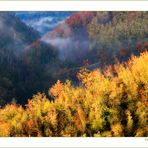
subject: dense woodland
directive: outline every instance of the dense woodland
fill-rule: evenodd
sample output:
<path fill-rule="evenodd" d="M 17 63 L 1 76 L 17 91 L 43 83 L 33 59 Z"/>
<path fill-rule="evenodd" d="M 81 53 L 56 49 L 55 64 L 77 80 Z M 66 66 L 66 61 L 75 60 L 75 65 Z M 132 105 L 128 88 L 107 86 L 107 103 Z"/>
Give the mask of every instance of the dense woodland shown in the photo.
<path fill-rule="evenodd" d="M 86 137 L 99 136 L 148 136 L 148 111 L 147 107 L 148 103 L 148 39 L 148 12 L 73 12 L 65 21 L 54 28 L 53 30 L 49 29 L 45 34 L 41 33 L 24 23 L 13 12 L 1 12 L 0 15 L 0 107 L 0 136 L 82 136 Z"/>
<path fill-rule="evenodd" d="M 107 67 L 103 71 L 99 69 L 89 71 L 86 69 L 82 69 L 77 75 L 80 84 L 75 87 L 69 79 L 64 84 L 59 80 L 49 90 L 49 95 L 53 96 L 54 100 L 50 101 L 48 97 L 43 93 L 38 93 L 28 100 L 25 108 L 15 103 L 12 103 L 0 109 L 0 136 L 54 136 L 58 137 L 63 136 L 69 137 L 80 136 L 86 137 L 115 136 L 148 136 L 148 129 L 147 125 L 148 119 L 148 65 L 147 67 L 148 59 L 148 52 L 144 52 L 140 57 L 133 57 L 126 63 Z"/>

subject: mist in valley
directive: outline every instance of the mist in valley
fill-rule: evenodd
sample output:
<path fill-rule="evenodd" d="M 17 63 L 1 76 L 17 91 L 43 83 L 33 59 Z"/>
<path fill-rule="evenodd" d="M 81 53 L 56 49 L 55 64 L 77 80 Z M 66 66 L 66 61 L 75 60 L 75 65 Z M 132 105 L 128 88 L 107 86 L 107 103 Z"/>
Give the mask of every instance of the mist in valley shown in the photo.
<path fill-rule="evenodd" d="M 147 25 L 147 13 L 137 13 L 129 12 L 127 13 L 121 12 L 121 14 L 113 12 L 40 12 L 0 12 L 0 37 L 1 35 L 0 44 L 0 98 L 3 98 L 0 103 L 0 104 L 4 104 L 13 100 L 21 104 L 25 104 L 30 97 L 38 92 L 44 92 L 47 94 L 50 87 L 59 79 L 63 82 L 69 79 L 76 85 L 78 80 L 76 75 L 81 69 L 86 68 L 92 70 L 98 68 L 102 68 L 107 65 L 111 65 L 128 60 L 131 55 L 139 55 L 139 53 L 147 48 L 146 44 L 147 40 L 147 29 L 144 24 L 139 24 L 139 22 L 143 22 Z M 131 14 L 133 19 L 130 25 L 128 20 Z M 139 26 L 142 31 L 138 32 Z M 126 28 L 127 24 L 130 27 Z M 119 18 L 123 16 L 121 20 Z M 131 27 L 132 25 L 136 28 Z"/>

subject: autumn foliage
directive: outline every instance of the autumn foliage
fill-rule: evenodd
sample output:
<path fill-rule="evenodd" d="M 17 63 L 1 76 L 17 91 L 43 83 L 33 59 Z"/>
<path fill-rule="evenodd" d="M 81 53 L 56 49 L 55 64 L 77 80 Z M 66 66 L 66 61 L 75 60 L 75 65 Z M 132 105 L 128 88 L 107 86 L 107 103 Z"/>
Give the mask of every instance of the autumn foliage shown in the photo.
<path fill-rule="evenodd" d="M 140 57 L 133 57 L 126 63 L 106 67 L 102 70 L 97 69 L 93 71 L 89 71 L 85 69 L 82 70 L 76 75 L 80 81 L 79 85 L 75 86 L 68 80 L 64 83 L 58 80 L 56 84 L 49 90 L 49 95 L 53 97 L 53 101 L 49 101 L 48 97 L 44 93 L 39 93 L 33 96 L 32 99 L 28 99 L 28 103 L 25 108 L 14 103 L 6 105 L 6 106 L 0 109 L 0 136 L 52 136 L 61 137 L 59 136 L 74 137 L 80 136 L 89 137 L 106 137 L 112 136 L 116 137 L 121 136 L 148 136 L 148 88 L 148 52 L 143 52 Z"/>
<path fill-rule="evenodd" d="M 85 27 L 89 24 L 87 23 L 90 23 L 93 17 L 93 15 L 94 17 L 96 13 L 94 12 L 89 11 L 85 11 L 83 12 L 79 12 L 71 16 L 66 20 L 66 24 L 67 24 L 72 27 Z"/>

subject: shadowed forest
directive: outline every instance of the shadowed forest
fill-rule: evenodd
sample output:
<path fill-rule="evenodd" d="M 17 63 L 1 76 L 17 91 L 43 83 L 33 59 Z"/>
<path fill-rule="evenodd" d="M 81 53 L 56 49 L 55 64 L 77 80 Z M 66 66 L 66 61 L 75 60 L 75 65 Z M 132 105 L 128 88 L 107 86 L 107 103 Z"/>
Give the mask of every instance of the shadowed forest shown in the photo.
<path fill-rule="evenodd" d="M 148 135 L 148 40 L 148 12 L 98 12 L 84 11 L 82 12 L 0 12 L 0 107 L 0 137 L 7 137 L 81 137 L 147 137 Z"/>

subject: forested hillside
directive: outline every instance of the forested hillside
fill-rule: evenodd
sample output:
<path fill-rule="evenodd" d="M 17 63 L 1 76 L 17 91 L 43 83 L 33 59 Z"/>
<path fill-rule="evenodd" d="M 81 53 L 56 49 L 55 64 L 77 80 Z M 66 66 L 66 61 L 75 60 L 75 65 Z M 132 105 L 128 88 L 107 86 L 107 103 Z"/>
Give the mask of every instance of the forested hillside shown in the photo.
<path fill-rule="evenodd" d="M 42 89 L 43 91 L 42 80 L 43 74 L 41 74 L 41 72 L 43 73 L 43 66 L 54 58 L 56 53 L 53 51 L 53 47 L 49 45 L 46 45 L 46 43 L 40 41 L 36 41 L 39 40 L 40 36 L 39 32 L 36 31 L 32 28 L 27 26 L 16 17 L 13 13 L 5 12 L 1 12 L 0 15 L 0 105 L 4 104 L 13 100 L 15 100 L 22 104 L 26 102 L 26 98 L 30 96 L 34 93 Z M 37 42 L 37 45 L 32 46 L 30 45 L 35 42 Z"/>
<path fill-rule="evenodd" d="M 45 12 L 41 11 L 39 12 L 16 12 L 15 15 L 19 18 L 25 23 L 29 26 L 30 26 L 36 30 L 37 30 L 42 34 L 43 34 L 50 30 L 54 29 L 57 25 L 61 23 L 68 17 L 74 13 L 75 12 L 68 11 L 70 12 L 66 11 L 67 12 L 59 11 L 60 12 L 56 11 L 49 11 Z"/>
<path fill-rule="evenodd" d="M 94 136 L 148 136 L 148 131 L 147 122 L 148 112 L 147 108 L 148 102 L 148 39 L 148 12 L 84 12 L 19 12 L 0 12 L 0 126 L 0 136 Z M 38 22 L 40 29 L 34 27 Z M 50 23 L 56 27 L 50 28 Z M 53 22 L 48 16 L 52 17 Z"/>
<path fill-rule="evenodd" d="M 86 70 L 88 69 L 82 69 L 77 75 L 80 84 L 75 87 L 69 79 L 64 84 L 59 80 L 49 90 L 49 95 L 53 96 L 54 100 L 50 101 L 48 97 L 43 93 L 38 93 L 28 100 L 25 108 L 15 103 L 7 105 L 0 109 L 0 136 L 51 136 L 62 137 L 60 136 L 76 137 L 81 136 L 86 137 L 115 136 L 113 137 L 126 136 L 148 136 L 148 128 L 147 126 L 148 114 L 148 52 L 143 52 L 140 57 L 132 57 L 127 63 L 109 66 L 104 70 L 98 69 L 91 71 Z"/>
<path fill-rule="evenodd" d="M 148 50 L 148 31 L 147 27 L 148 23 L 148 12 L 93 12 L 79 12 L 75 13 L 65 20 L 65 22 L 56 27 L 53 31 L 50 31 L 43 36 L 41 40 L 54 46 L 58 49 L 58 55 L 60 60 L 62 64 L 56 70 L 58 74 L 58 78 L 64 79 L 67 78 L 72 79 L 76 81 L 75 75 L 79 70 L 82 66 L 86 66 L 90 69 L 99 68 L 112 64 L 116 64 L 116 63 L 128 60 L 131 55 L 138 55 L 142 52 Z"/>
<path fill-rule="evenodd" d="M 44 36 L 43 36 L 42 40 L 53 45 L 58 47 L 60 51 L 60 55 L 63 60 L 67 60 L 71 61 L 76 59 L 80 66 L 84 59 L 88 59 L 90 63 L 100 62 L 100 66 L 106 64 L 116 63 L 117 58 L 120 61 L 126 60 L 133 54 L 139 54 L 143 48 L 143 46 L 147 46 L 148 38 L 148 31 L 147 27 L 148 23 L 147 19 L 148 19 L 148 12 L 77 12 L 68 18 L 65 23 L 61 24 L 57 27 L 51 32 L 51 31 Z M 62 50 L 59 48 L 63 46 Z"/>

